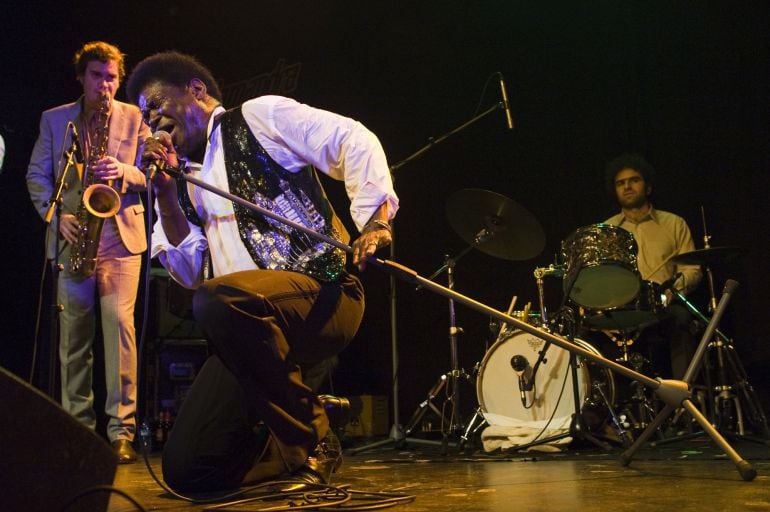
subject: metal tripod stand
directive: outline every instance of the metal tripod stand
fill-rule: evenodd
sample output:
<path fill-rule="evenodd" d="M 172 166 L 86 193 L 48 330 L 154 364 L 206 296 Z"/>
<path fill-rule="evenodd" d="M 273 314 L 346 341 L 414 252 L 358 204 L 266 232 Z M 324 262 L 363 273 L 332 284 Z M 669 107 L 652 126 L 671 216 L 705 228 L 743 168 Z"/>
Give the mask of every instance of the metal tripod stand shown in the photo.
<path fill-rule="evenodd" d="M 448 302 L 449 320 L 450 370 L 446 373 L 442 374 L 434 385 L 429 391 L 425 400 L 418 405 L 405 429 L 405 433 L 408 439 L 427 444 L 440 444 L 445 454 L 450 444 L 450 438 L 457 437 L 464 427 L 460 417 L 460 386 L 461 380 L 470 381 L 470 375 L 459 366 L 458 345 L 458 336 L 464 331 L 456 325 L 455 307 L 454 300 L 450 298 Z M 476 237 L 473 244 L 468 246 L 454 258 L 446 255 L 444 265 L 427 279 L 432 280 L 445 271 L 447 275 L 447 289 L 454 290 L 454 269 L 457 261 L 474 248 L 492 238 L 493 234 L 483 229 Z M 408 438 L 429 411 L 434 413 L 440 421 L 441 441 Z M 439 408 L 433 401 L 439 398 L 443 391 L 445 397 L 443 406 Z M 447 406 L 449 410 L 447 415 Z"/>
<path fill-rule="evenodd" d="M 645 392 L 645 387 L 637 381 L 631 381 L 630 386 L 633 391 L 631 395 L 618 402 L 618 409 L 623 425 L 631 431 L 631 433 L 640 432 L 646 428 L 658 412 L 656 405 Z M 640 353 L 629 350 L 635 340 L 630 330 L 620 330 L 617 334 L 605 332 L 621 351 L 620 356 L 614 360 L 636 371 L 641 371 L 649 361 Z M 633 437 L 632 433 L 628 437 Z"/>
<path fill-rule="evenodd" d="M 704 377 L 707 396 L 708 412 L 712 425 L 729 437 L 743 439 L 767 444 L 770 443 L 770 431 L 767 420 L 755 391 L 748 381 L 747 375 L 731 340 L 717 328 L 714 328 L 714 335 L 707 345 L 707 353 L 702 356 L 706 358 Z M 680 292 L 674 291 L 676 295 L 692 314 L 705 324 L 710 323 L 705 315 Z M 662 441 L 657 444 L 704 435 L 704 431 Z M 713 282 L 710 268 L 706 267 L 712 295 L 712 303 L 715 303 L 713 292 Z M 747 419 L 753 429 L 753 433 L 761 437 L 750 436 L 746 431 Z"/>
<path fill-rule="evenodd" d="M 407 439 L 403 427 L 400 422 L 398 382 L 399 376 L 397 313 L 396 279 L 392 274 L 389 279 L 390 299 L 390 328 L 392 371 L 392 396 L 393 420 L 388 438 L 359 447 L 347 450 L 352 454 L 391 444 L 399 447 L 407 441 L 419 443 L 424 440 L 415 438 Z M 427 144 L 394 165 L 390 166 L 391 175 L 395 180 L 395 172 L 405 165 L 421 156 L 439 144 L 498 110 L 504 110 L 508 116 L 507 98 L 503 98 L 503 101 L 497 103 L 451 130 L 437 137 L 429 137 Z M 392 242 L 390 248 L 390 258 L 395 261 L 396 237 L 395 223 L 392 221 Z M 502 75 L 499 71 L 488 77 L 488 80 L 497 75 L 502 82 Z M 509 129 L 513 128 L 512 122 L 509 118 Z"/>
<path fill-rule="evenodd" d="M 667 403 L 651 423 L 640 435 L 631 447 L 621 454 L 620 460 L 623 465 L 628 465 L 634 454 L 675 410 L 677 406 L 683 407 L 734 463 L 742 478 L 746 481 L 752 481 L 756 476 L 756 470 L 734 450 L 692 402 L 690 394 L 690 383 L 697 374 L 710 340 L 713 335 L 726 307 L 730 297 L 739 284 L 735 281 L 728 279 L 719 303 L 715 309 L 712 317 L 707 326 L 692 360 L 686 371 L 682 381 L 670 381 L 676 385 L 668 389 L 658 388 L 657 393 Z"/>

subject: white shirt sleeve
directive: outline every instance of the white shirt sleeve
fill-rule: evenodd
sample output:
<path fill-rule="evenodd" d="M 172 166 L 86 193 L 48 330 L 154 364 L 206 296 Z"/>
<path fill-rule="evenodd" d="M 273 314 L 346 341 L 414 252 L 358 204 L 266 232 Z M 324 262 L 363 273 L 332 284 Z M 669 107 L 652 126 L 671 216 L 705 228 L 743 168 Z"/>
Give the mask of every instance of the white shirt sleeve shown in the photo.
<path fill-rule="evenodd" d="M 398 199 L 394 190 L 384 151 L 377 137 L 359 122 L 347 117 L 308 106 L 289 98 L 274 96 L 263 96 L 244 103 L 242 108 L 244 117 L 260 143 L 274 160 L 289 171 L 297 171 L 309 164 L 333 178 L 344 181 L 347 194 L 351 202 L 350 213 L 358 229 L 362 229 L 373 213 L 382 204 L 388 201 L 392 217 L 398 208 Z"/>
<path fill-rule="evenodd" d="M 185 288 L 194 289 L 203 282 L 203 264 L 208 246 L 207 240 L 200 227 L 188 222 L 190 231 L 183 241 L 177 246 L 172 245 L 168 240 L 162 227 L 159 219 L 154 226 L 152 235 L 151 252 L 151 257 L 157 257 L 172 278 Z M 156 203 L 156 215 L 159 215 Z"/>

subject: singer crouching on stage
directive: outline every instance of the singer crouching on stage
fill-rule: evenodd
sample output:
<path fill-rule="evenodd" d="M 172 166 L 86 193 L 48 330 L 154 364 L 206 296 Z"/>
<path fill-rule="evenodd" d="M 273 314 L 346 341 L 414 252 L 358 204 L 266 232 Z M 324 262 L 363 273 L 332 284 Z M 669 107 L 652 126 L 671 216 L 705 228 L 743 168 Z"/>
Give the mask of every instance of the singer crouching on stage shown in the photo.
<path fill-rule="evenodd" d="M 180 410 L 162 457 L 164 479 L 175 489 L 188 492 L 225 490 L 270 479 L 290 477 L 303 481 L 326 483 L 342 459 L 339 444 L 331 432 L 321 399 L 302 380 L 303 372 L 341 351 L 355 335 L 364 311 L 364 292 L 358 279 L 347 272 L 345 252 L 221 197 L 174 178 L 169 168 L 184 166 L 195 177 L 347 244 L 347 234 L 327 199 L 314 169 L 345 182 L 351 215 L 361 234 L 353 243 L 353 263 L 363 269 L 366 258 L 392 242 L 389 222 L 399 208 L 383 149 L 375 135 L 357 121 L 276 96 L 257 97 L 229 111 L 222 107 L 220 90 L 208 69 L 192 56 L 170 51 L 145 58 L 134 70 L 127 84 L 129 98 L 138 104 L 155 135 L 147 141 L 142 160 L 146 169 L 161 169 L 151 177 L 159 219 L 154 228 L 151 250 L 178 283 L 197 290 L 194 299 L 194 316 L 209 339 L 214 355 L 205 362 Z"/>

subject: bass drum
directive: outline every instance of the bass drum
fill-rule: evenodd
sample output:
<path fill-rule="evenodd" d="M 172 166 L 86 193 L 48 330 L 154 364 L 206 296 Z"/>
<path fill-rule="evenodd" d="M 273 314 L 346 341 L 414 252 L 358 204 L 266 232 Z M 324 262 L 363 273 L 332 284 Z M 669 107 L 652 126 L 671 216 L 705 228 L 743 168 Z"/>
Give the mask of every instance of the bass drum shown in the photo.
<path fill-rule="evenodd" d="M 549 345 L 545 357 L 535 376 L 532 391 L 526 393 L 526 406 L 522 403 L 517 375 L 512 368 L 511 359 L 518 355 L 524 356 L 533 368 L 546 341 L 524 331 L 514 331 L 499 338 L 486 354 L 480 366 L 477 381 L 477 396 L 483 417 L 490 426 L 543 428 L 555 430 L 568 428 L 575 410 L 572 378 L 569 372 L 569 352 L 553 344 Z M 615 399 L 615 384 L 611 371 L 583 358 L 578 355 L 578 394 L 584 421 L 592 432 L 602 427 L 609 414 L 606 403 L 594 384 L 598 384 L 612 407 Z M 575 337 L 574 344 L 596 355 L 601 355 L 592 345 Z"/>

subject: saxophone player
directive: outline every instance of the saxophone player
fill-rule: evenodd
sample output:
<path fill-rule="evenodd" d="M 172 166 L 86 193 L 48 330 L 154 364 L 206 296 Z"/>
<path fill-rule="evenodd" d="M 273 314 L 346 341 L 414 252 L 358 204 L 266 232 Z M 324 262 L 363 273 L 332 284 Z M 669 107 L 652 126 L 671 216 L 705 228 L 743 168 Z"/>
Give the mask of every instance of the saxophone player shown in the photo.
<path fill-rule="evenodd" d="M 121 463 L 132 463 L 137 457 L 132 445 L 136 429 L 137 359 L 134 312 L 141 265 L 141 255 L 146 249 L 146 234 L 140 193 L 146 189 L 146 178 L 137 165 L 142 143 L 151 134 L 137 107 L 113 99 L 125 75 L 124 56 L 116 46 L 105 42 L 88 42 L 75 53 L 73 61 L 77 79 L 82 86 L 83 94 L 77 101 L 46 110 L 41 116 L 39 134 L 32 152 L 26 178 L 30 197 L 38 213 L 46 220 L 49 200 L 53 194 L 61 164 L 61 150 L 75 133 L 83 167 L 67 173 L 58 216 L 49 223 L 46 239 L 47 258 L 60 263 L 57 286 L 58 303 L 64 308 L 59 315 L 59 354 L 61 374 L 61 406 L 90 429 L 96 428 L 93 388 L 93 348 L 98 300 L 104 346 L 106 393 L 104 412 L 107 419 L 106 434 Z M 83 200 L 84 176 L 89 174 L 98 185 L 110 183 L 117 193 L 116 213 L 105 218 L 94 238 L 95 264 L 91 275 L 73 272 L 68 263 L 77 244 Z"/>

